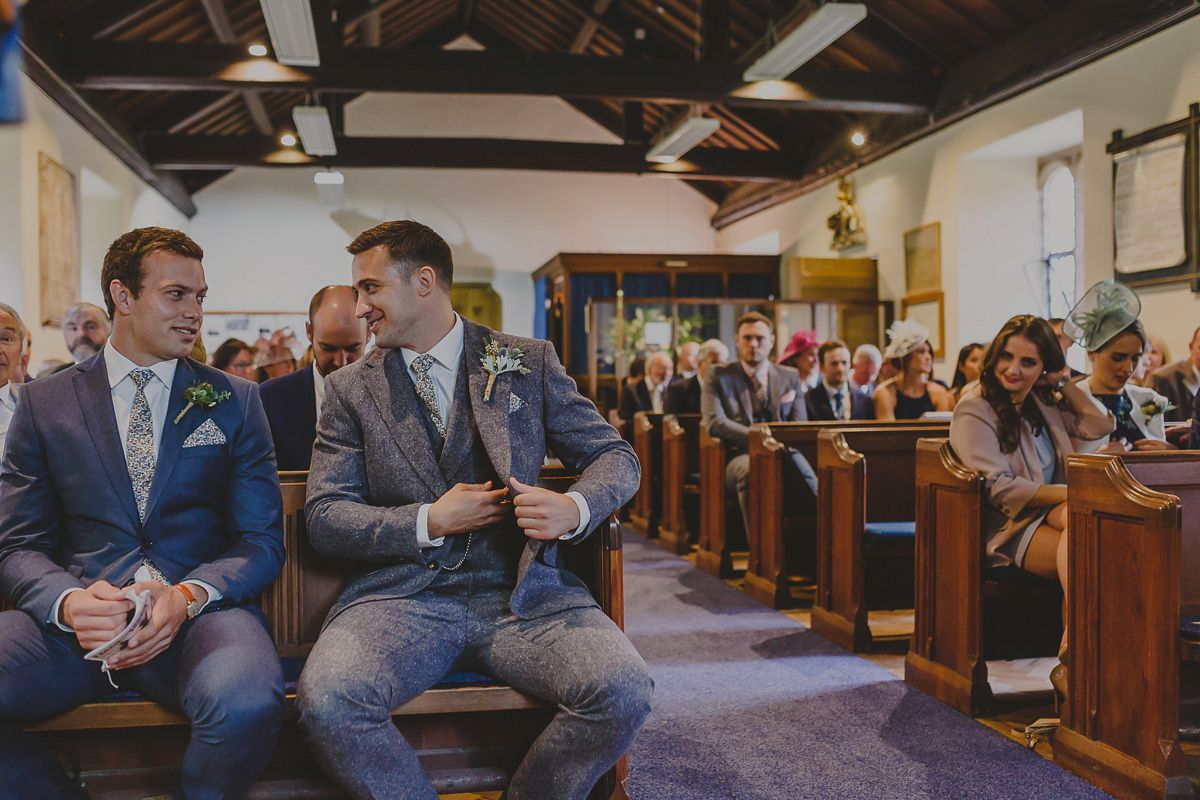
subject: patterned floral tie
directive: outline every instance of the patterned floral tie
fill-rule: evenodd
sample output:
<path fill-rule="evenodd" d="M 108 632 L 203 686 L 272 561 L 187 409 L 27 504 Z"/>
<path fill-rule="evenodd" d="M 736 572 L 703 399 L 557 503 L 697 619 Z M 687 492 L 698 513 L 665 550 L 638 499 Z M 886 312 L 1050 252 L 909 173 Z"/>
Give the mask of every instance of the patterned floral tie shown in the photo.
<path fill-rule="evenodd" d="M 750 376 L 756 399 L 760 407 L 764 409 L 767 407 L 767 394 L 766 387 L 760 379 L 757 373 L 752 373 Z"/>
<path fill-rule="evenodd" d="M 436 428 L 444 440 L 446 436 L 446 427 L 439 411 L 433 381 L 428 373 L 435 361 L 433 356 L 427 353 L 416 356 L 410 367 L 416 376 L 415 387 L 419 396 L 426 406 Z"/>
<path fill-rule="evenodd" d="M 136 386 L 136 391 L 132 406 L 127 437 L 127 466 L 139 514 L 140 520 L 144 522 L 146 505 L 154 475 L 156 463 L 154 448 L 153 419 L 150 407 L 144 391 L 145 386 L 154 376 L 153 370 L 145 368 L 139 368 L 132 371 L 130 375 Z"/>

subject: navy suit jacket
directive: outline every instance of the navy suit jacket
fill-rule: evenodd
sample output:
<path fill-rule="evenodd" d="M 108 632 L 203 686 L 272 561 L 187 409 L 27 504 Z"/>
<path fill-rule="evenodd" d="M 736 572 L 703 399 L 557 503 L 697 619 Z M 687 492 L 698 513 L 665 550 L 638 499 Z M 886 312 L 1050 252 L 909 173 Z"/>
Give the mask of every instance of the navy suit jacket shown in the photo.
<path fill-rule="evenodd" d="M 808 420 L 823 420 L 834 421 L 838 419 L 834 413 L 832 402 L 822 381 L 806 393 Z M 843 404 L 849 400 L 852 404 L 850 420 L 875 420 L 874 404 L 872 398 L 854 389 L 847 383 L 843 389 Z"/>
<path fill-rule="evenodd" d="M 701 384 L 698 374 L 688 379 L 674 380 L 667 388 L 664 395 L 664 413 L 683 414 L 687 413 L 698 414 L 701 410 Z"/>
<path fill-rule="evenodd" d="M 191 578 L 208 584 L 222 594 L 209 608 L 249 604 L 277 577 L 284 558 L 281 496 L 269 430 L 256 385 L 186 358 L 177 363 L 144 522 L 140 521 L 116 423 L 103 353 L 81 364 L 24 386 L 11 425 L 0 481 L 0 589 L 7 600 L 45 627 L 55 602 L 66 589 L 83 588 L 102 579 L 118 587 L 129 583 L 145 557 L 149 557 L 173 583 Z M 185 407 L 184 390 L 202 381 L 233 396 L 209 409 L 192 406 L 178 423 L 172 422 Z M 224 443 L 183 447 L 189 435 L 210 419 L 227 439 Z"/>
<path fill-rule="evenodd" d="M 311 366 L 267 381 L 261 385 L 261 397 L 274 443 L 279 471 L 309 471 L 316 434 L 317 418 L 313 370 Z"/>
<path fill-rule="evenodd" d="M 637 411 L 652 411 L 652 401 L 650 397 L 649 390 L 643 377 L 633 388 L 627 385 L 622 387 L 618 405 L 618 416 L 624 420 L 632 420 Z"/>

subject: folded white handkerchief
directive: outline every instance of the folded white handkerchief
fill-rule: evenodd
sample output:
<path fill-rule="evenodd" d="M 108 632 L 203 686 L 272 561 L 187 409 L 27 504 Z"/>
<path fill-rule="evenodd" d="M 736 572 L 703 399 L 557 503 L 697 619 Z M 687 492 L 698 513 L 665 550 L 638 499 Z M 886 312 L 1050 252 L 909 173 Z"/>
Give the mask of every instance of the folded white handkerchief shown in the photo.
<path fill-rule="evenodd" d="M 526 406 L 526 402 L 514 393 L 510 393 L 510 399 L 509 408 L 510 414 Z"/>
<path fill-rule="evenodd" d="M 210 445 L 217 445 L 226 443 L 226 437 L 219 427 L 209 418 L 186 438 L 182 448 Z"/>

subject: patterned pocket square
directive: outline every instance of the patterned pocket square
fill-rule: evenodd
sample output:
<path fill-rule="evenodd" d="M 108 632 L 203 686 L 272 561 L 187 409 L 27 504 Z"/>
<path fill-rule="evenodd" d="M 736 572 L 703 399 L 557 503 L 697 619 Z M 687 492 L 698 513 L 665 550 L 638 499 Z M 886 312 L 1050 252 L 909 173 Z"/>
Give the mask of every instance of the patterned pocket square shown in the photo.
<path fill-rule="evenodd" d="M 188 436 L 182 446 L 186 448 L 200 446 L 224 444 L 228 441 L 220 428 L 209 418 L 200 426 Z"/>
<path fill-rule="evenodd" d="M 514 393 L 510 392 L 509 413 L 513 413 L 527 405 L 521 398 Z"/>

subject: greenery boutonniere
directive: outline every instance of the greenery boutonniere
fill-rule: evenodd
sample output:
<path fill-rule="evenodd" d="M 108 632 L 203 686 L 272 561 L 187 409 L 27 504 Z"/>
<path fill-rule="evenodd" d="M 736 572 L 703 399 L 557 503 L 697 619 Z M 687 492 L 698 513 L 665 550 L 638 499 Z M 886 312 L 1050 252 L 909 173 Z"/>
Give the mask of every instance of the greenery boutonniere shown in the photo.
<path fill-rule="evenodd" d="M 531 371 L 522 365 L 521 360 L 523 353 L 519 347 L 501 347 L 493 338 L 489 337 L 482 355 L 481 361 L 483 368 L 489 375 L 483 399 L 486 403 L 489 399 L 496 379 L 499 375 L 509 372 L 515 371 L 521 374 L 527 374 Z"/>
<path fill-rule="evenodd" d="M 1147 421 L 1155 417 L 1175 408 L 1175 406 L 1165 399 L 1159 400 L 1150 399 L 1141 405 L 1141 410 Z"/>
<path fill-rule="evenodd" d="M 231 391 L 215 391 L 213 386 L 209 383 L 199 383 L 186 389 L 183 396 L 187 403 L 184 409 L 174 419 L 173 424 L 177 424 L 188 411 L 194 406 L 198 406 L 212 409 L 217 403 L 227 400 L 231 397 Z"/>

